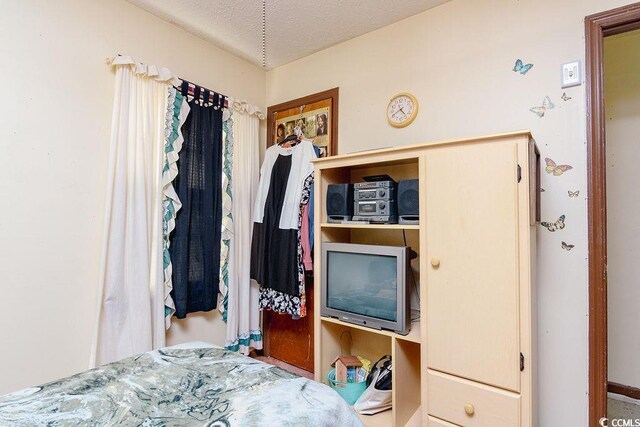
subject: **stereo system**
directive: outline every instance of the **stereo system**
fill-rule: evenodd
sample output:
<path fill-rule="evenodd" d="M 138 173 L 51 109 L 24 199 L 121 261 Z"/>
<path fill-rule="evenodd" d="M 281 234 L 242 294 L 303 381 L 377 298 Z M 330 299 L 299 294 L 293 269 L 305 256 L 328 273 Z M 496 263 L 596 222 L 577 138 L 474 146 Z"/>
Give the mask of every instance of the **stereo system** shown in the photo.
<path fill-rule="evenodd" d="M 416 225 L 419 224 L 419 183 L 418 179 L 411 179 L 407 180 L 403 180 L 398 183 L 398 216 L 400 224 L 412 224 Z"/>
<path fill-rule="evenodd" d="M 402 180 L 397 183 L 387 175 L 378 176 L 364 177 L 365 182 L 351 184 L 345 183 L 328 185 L 326 200 L 327 219 L 329 223 L 341 223 L 347 221 L 394 224 L 419 224 L 419 183 L 417 179 Z"/>
<path fill-rule="evenodd" d="M 397 214 L 397 207 L 395 198 L 396 184 L 390 177 L 385 175 L 379 178 L 381 180 L 358 183 L 354 184 L 354 212 L 353 221 L 361 221 L 379 223 L 397 223 L 398 219 Z M 369 180 L 378 178 L 379 177 L 365 177 L 364 179 Z"/>
<path fill-rule="evenodd" d="M 353 214 L 353 184 L 330 184 L 328 186 L 326 198 L 326 206 L 327 218 L 329 223 L 340 223 L 344 221 L 351 221 Z"/>

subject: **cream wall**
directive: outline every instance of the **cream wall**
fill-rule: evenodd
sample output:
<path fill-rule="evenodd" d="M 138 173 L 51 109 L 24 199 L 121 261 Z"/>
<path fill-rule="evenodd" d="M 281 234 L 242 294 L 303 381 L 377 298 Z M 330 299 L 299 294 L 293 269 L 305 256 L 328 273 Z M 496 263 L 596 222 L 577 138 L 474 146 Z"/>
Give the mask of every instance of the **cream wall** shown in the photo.
<path fill-rule="evenodd" d="M 607 175 L 607 202 L 608 344 L 608 373 L 609 381 L 640 388 L 640 363 L 638 357 L 640 352 L 640 272 L 640 196 L 637 191 L 639 177 L 640 153 L 639 139 L 640 129 L 640 29 L 630 33 L 625 33 L 605 39 L 605 62 L 604 73 L 605 79 Z"/>
<path fill-rule="evenodd" d="M 0 185 L 0 293 L 1 297 L 0 322 L 0 394 L 72 374 L 87 368 L 95 315 L 106 181 L 114 77 L 104 60 L 118 53 L 132 55 L 139 61 L 168 67 L 184 78 L 229 95 L 246 99 L 262 107 L 265 103 L 265 72 L 182 30 L 122 0 L 24 0 L 18 1 L 0 0 L 0 79 L 3 83 L 4 102 L 0 103 L 0 141 L 3 169 Z M 220 344 L 224 342 L 224 325 L 217 313 L 190 316 L 188 322 L 175 322 L 168 339 L 169 344 L 193 340 L 204 340 Z"/>
<path fill-rule="evenodd" d="M 588 302 L 586 200 L 586 118 L 584 86 L 565 89 L 571 100 L 563 101 L 560 80 L 560 64 L 576 59 L 584 60 L 584 16 L 628 3 L 624 0 L 455 0 L 441 6 L 268 72 L 267 77 L 267 101 L 270 105 L 337 86 L 340 90 L 339 153 L 359 150 L 494 133 L 527 128 L 531 129 L 543 156 L 574 167 L 559 177 L 542 172 L 542 216 L 544 221 L 556 221 L 560 215 L 566 215 L 566 228 L 553 233 L 538 227 L 538 252 L 537 283 L 539 294 L 538 324 L 539 352 L 539 418 L 541 427 L 588 425 Z M 406 90 L 416 95 L 420 103 L 420 111 L 415 123 L 404 129 L 394 129 L 386 123 L 385 108 L 391 95 Z M 528 109 L 540 104 L 547 94 L 557 106 L 540 119 Z M 535 65 L 525 76 L 511 71 L 517 58 Z M 561 241 L 576 245 L 570 252 L 561 248 Z M 581 192 L 578 198 L 568 198 L 568 190 Z M 497 228 L 501 224 L 486 224 Z"/>
<path fill-rule="evenodd" d="M 117 53 L 134 55 L 138 60 L 169 67 L 184 77 L 211 88 L 262 105 L 270 105 L 339 85 L 340 89 L 340 152 L 530 128 L 544 156 L 575 167 L 558 178 L 543 173 L 543 220 L 551 221 L 565 213 L 567 228 L 552 234 L 540 227 L 538 253 L 540 426 L 587 425 L 587 383 L 588 303 L 587 296 L 585 103 L 583 86 L 567 89 L 568 101 L 560 100 L 559 65 L 572 59 L 584 59 L 583 16 L 625 4 L 628 0 L 457 0 L 276 69 L 265 75 L 261 70 L 121 0 L 0 1 L 0 58 L 5 101 L 0 108 L 0 132 L 4 169 L 0 187 L 0 243 L 2 307 L 0 314 L 0 393 L 64 376 L 87 368 L 95 308 L 113 84 L 113 77 L 103 60 Z M 195 316 L 175 326 L 168 339 L 170 344 L 195 339 L 221 343 L 225 334 L 218 316 L 214 314 Z M 384 112 L 389 96 L 401 91 L 412 91 L 420 101 L 420 115 L 410 127 L 397 130 L 387 126 Z M 540 119 L 527 110 L 540 102 L 548 94 L 557 106 Z M 524 76 L 511 71 L 516 57 L 535 64 L 532 70 Z M 561 249 L 561 240 L 576 245 L 570 253 Z M 567 190 L 580 190 L 579 198 L 568 199 Z"/>

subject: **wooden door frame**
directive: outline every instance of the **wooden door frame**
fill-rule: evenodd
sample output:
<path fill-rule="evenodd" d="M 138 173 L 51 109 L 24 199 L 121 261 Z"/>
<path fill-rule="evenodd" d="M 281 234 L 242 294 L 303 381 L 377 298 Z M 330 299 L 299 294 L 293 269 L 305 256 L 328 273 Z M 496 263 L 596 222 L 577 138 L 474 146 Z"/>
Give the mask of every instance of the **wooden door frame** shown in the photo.
<path fill-rule="evenodd" d="M 607 253 L 606 168 L 604 94 L 604 37 L 640 28 L 640 2 L 585 17 L 586 61 L 585 73 L 586 81 L 587 132 L 588 164 L 588 229 L 589 277 L 589 425 L 595 427 L 599 426 L 599 419 L 606 416 L 607 408 Z"/>

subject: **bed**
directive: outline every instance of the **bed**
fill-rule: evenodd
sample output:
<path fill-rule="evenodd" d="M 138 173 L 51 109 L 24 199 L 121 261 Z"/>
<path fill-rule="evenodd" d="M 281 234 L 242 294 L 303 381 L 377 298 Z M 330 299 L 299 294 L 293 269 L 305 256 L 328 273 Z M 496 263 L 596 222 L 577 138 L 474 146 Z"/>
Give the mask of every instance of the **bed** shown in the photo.
<path fill-rule="evenodd" d="M 95 426 L 114 425 L 139 426 L 363 426 L 353 409 L 334 391 L 325 385 L 295 375 L 257 360 L 204 343 L 193 343 L 148 352 L 39 386 L 0 396 L 0 426 L 69 426 L 88 425 Z"/>

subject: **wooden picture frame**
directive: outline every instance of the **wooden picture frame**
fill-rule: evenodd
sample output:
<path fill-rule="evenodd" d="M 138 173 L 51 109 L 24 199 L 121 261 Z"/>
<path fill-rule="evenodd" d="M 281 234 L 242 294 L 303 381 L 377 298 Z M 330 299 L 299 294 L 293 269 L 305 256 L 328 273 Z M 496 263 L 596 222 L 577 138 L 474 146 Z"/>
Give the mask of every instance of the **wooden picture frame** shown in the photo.
<path fill-rule="evenodd" d="M 334 88 L 268 107 L 267 112 L 267 148 L 287 136 L 287 129 L 290 134 L 296 125 L 301 125 L 306 137 L 313 140 L 315 145 L 320 148 L 321 157 L 337 155 L 338 139 L 338 114 L 339 88 Z"/>

